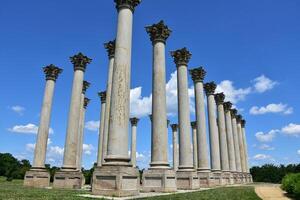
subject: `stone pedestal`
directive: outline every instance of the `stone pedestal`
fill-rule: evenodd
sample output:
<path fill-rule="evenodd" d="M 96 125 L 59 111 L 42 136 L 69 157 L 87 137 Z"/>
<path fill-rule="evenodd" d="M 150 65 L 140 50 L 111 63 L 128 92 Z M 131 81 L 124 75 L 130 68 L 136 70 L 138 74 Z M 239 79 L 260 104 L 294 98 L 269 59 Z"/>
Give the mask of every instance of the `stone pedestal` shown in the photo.
<path fill-rule="evenodd" d="M 247 174 L 248 180 L 249 183 L 253 183 L 253 179 L 251 174 L 249 173 Z"/>
<path fill-rule="evenodd" d="M 198 171 L 197 173 L 199 180 L 200 188 L 209 188 L 210 174 L 210 173 L 208 170 L 207 172 L 203 171 Z"/>
<path fill-rule="evenodd" d="M 230 182 L 231 177 L 231 173 L 229 172 L 222 172 L 221 183 L 221 185 L 226 185 L 231 184 L 231 180 Z"/>
<path fill-rule="evenodd" d="M 177 191 L 176 180 L 176 174 L 174 170 L 168 169 L 150 169 L 143 172 L 143 181 L 142 179 L 143 186 L 142 191 L 145 192 L 175 192 Z"/>
<path fill-rule="evenodd" d="M 217 171 L 215 172 L 211 172 L 210 175 L 209 187 L 213 187 L 221 185 L 222 176 L 222 172 L 221 171 Z"/>
<path fill-rule="evenodd" d="M 200 184 L 198 175 L 196 171 L 178 171 L 176 172 L 177 176 L 177 189 L 186 190 L 193 190 L 198 189 L 200 188 Z"/>
<path fill-rule="evenodd" d="M 92 190 L 92 194 L 96 195 L 113 196 L 119 197 L 130 196 L 138 195 L 139 191 L 140 181 L 138 169 L 134 168 L 130 166 L 107 166 L 103 165 L 102 167 L 96 168 L 93 174 Z"/>
<path fill-rule="evenodd" d="M 55 173 L 54 179 L 53 188 L 68 189 L 81 189 L 83 178 L 83 174 L 79 171 L 59 171 Z"/>
<path fill-rule="evenodd" d="M 229 183 L 231 185 L 235 183 L 234 173 L 232 172 L 230 172 Z"/>
<path fill-rule="evenodd" d="M 24 180 L 24 186 L 26 187 L 43 188 L 49 187 L 50 179 L 50 174 L 48 171 L 44 170 L 37 170 L 31 169 L 31 170 L 26 172 Z"/>

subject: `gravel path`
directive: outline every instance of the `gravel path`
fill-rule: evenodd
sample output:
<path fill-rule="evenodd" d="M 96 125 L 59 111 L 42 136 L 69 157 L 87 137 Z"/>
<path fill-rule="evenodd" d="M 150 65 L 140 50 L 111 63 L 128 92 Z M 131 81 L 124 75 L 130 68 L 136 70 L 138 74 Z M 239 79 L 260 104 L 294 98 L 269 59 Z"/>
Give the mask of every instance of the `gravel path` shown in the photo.
<path fill-rule="evenodd" d="M 263 200 L 291 200 L 291 199 L 285 196 L 285 192 L 281 190 L 280 185 L 276 184 L 261 184 L 263 185 L 259 185 L 255 186 L 255 191 L 258 196 Z"/>

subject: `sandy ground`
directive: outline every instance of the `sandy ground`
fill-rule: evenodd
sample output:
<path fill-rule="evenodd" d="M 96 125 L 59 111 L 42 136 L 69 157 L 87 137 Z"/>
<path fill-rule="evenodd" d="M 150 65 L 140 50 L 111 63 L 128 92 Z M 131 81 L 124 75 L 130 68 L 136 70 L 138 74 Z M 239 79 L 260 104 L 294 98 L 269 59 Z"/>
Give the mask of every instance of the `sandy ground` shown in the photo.
<path fill-rule="evenodd" d="M 255 186 L 255 191 L 258 196 L 263 200 L 289 200 L 291 199 L 285 196 L 285 192 L 281 190 L 280 185 L 276 184 L 260 184 Z"/>

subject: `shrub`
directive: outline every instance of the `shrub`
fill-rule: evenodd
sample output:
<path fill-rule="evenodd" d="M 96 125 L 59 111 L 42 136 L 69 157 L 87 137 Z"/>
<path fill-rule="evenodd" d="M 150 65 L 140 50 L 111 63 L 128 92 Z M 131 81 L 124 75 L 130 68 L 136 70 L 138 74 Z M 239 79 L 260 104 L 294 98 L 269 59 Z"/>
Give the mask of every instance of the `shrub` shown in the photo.
<path fill-rule="evenodd" d="M 294 193 L 296 198 L 299 199 L 300 199 L 300 181 L 299 181 L 295 184 Z"/>
<path fill-rule="evenodd" d="M 282 189 L 286 191 L 287 193 L 295 195 L 299 197 L 300 197 L 300 173 L 296 174 L 289 174 L 284 177 L 282 181 Z"/>

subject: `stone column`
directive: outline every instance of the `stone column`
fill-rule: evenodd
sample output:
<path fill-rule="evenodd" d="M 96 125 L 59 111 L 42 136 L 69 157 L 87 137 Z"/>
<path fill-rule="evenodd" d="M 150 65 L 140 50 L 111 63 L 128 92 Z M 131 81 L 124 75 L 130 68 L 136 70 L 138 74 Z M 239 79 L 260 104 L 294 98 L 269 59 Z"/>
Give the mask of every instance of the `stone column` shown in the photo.
<path fill-rule="evenodd" d="M 46 76 L 46 84 L 44 93 L 44 97 L 41 112 L 40 119 L 40 123 L 37 135 L 37 139 L 35 148 L 33 164 L 31 170 L 26 173 L 24 181 L 24 186 L 37 187 L 37 188 L 41 187 L 41 188 L 49 186 L 50 178 L 49 172 L 45 171 L 45 165 L 47 145 L 49 131 L 52 106 L 52 102 L 53 98 L 55 83 L 59 75 L 63 70 L 61 69 L 51 64 L 51 65 L 44 67 L 43 70 Z M 40 177 L 46 177 L 44 178 L 38 178 Z"/>
<path fill-rule="evenodd" d="M 166 74 L 165 70 L 166 66 L 165 55 L 165 48 L 166 42 L 169 37 L 172 31 L 165 25 L 163 21 L 160 21 L 159 23 L 151 25 L 146 27 L 146 31 L 149 35 L 153 46 L 153 55 L 152 88 L 152 110 L 151 153 L 151 161 L 149 170 L 145 171 L 143 174 L 143 190 L 149 192 L 153 191 L 160 192 L 171 192 L 177 190 L 176 185 L 176 175 L 174 171 L 170 168 L 168 161 L 168 130 L 167 117 L 166 94 Z M 160 183 L 153 187 L 153 183 L 151 180 L 158 177 L 161 179 Z M 173 179 L 167 179 L 167 176 L 175 178 Z"/>
<path fill-rule="evenodd" d="M 240 151 L 241 167 L 242 172 L 243 174 L 242 178 L 243 182 L 246 182 L 246 173 L 247 173 L 245 160 L 245 156 L 244 152 L 245 152 L 243 140 L 242 131 L 241 123 L 242 117 L 241 115 L 237 115 L 236 119 L 237 121 L 237 127 L 238 139 Z"/>
<path fill-rule="evenodd" d="M 198 158 L 197 151 L 198 153 L 197 142 L 197 122 L 195 121 L 193 122 L 191 122 L 192 131 L 193 147 L 193 160 L 194 168 L 197 169 L 198 165 Z"/>
<path fill-rule="evenodd" d="M 178 166 L 179 162 L 178 161 L 179 157 L 178 148 L 178 124 L 171 124 L 172 131 L 173 137 L 173 141 L 172 139 L 173 143 L 173 168 L 176 172 L 178 170 Z"/>
<path fill-rule="evenodd" d="M 242 120 L 241 122 L 243 137 L 244 146 L 245 152 L 244 150 L 245 158 L 246 167 L 247 175 L 247 180 L 248 182 L 252 182 L 252 175 L 250 173 L 248 159 L 248 150 L 247 145 L 246 132 L 245 130 L 246 120 Z"/>
<path fill-rule="evenodd" d="M 216 115 L 216 103 L 214 97 L 214 93 L 216 88 L 216 84 L 214 82 L 210 82 L 205 84 L 204 87 L 207 97 L 208 114 L 209 122 L 209 128 L 210 148 L 211 168 L 212 174 L 212 178 L 210 181 L 210 186 L 213 186 L 221 184 L 221 168 L 220 153 L 219 138 L 217 122 Z"/>
<path fill-rule="evenodd" d="M 85 81 L 83 83 L 83 87 L 82 91 L 81 98 L 80 118 L 78 126 L 79 134 L 78 134 L 77 159 L 77 170 L 80 171 L 81 171 L 82 165 L 82 151 L 84 131 L 85 113 L 85 94 L 87 89 L 89 88 L 90 84 L 89 82 Z"/>
<path fill-rule="evenodd" d="M 101 100 L 101 107 L 100 122 L 99 133 L 98 146 L 97 163 L 97 167 L 103 166 L 102 165 L 104 159 L 103 158 L 104 154 L 105 156 L 103 146 L 104 146 L 105 122 L 106 118 L 105 117 L 106 111 L 108 108 L 106 107 L 107 103 L 107 93 L 108 92 L 104 91 L 99 93 L 98 94 Z"/>
<path fill-rule="evenodd" d="M 130 119 L 131 125 L 131 162 L 134 168 L 135 167 L 137 166 L 136 163 L 136 132 L 137 126 L 139 119 L 137 118 L 132 118 Z"/>
<path fill-rule="evenodd" d="M 108 78 L 107 82 L 106 99 L 104 112 L 105 112 L 104 116 L 100 118 L 102 119 L 103 118 L 104 122 L 102 136 L 101 136 L 103 141 L 100 143 L 102 143 L 101 147 L 97 147 L 99 148 L 102 148 L 101 153 L 103 154 L 97 159 L 102 159 L 101 164 L 98 162 L 99 167 L 103 163 L 105 162 L 104 158 L 106 157 L 107 153 L 108 132 L 109 126 L 110 106 L 111 102 L 112 82 L 114 67 L 115 47 L 115 41 L 108 41 L 110 42 L 104 44 L 104 46 L 107 51 L 109 59 Z M 101 107 L 101 111 L 102 113 L 102 109 Z"/>
<path fill-rule="evenodd" d="M 91 59 L 85 56 L 81 53 L 80 53 L 70 58 L 74 66 L 74 75 L 70 107 L 68 123 L 66 138 L 64 152 L 64 156 L 62 169 L 55 174 L 53 188 L 68 188 L 72 189 L 77 188 L 81 188 L 81 182 L 82 182 L 81 178 L 76 178 L 82 175 L 77 169 L 76 160 L 77 155 L 78 137 L 79 132 L 78 130 L 78 126 L 80 118 L 80 110 L 81 96 L 83 85 L 83 80 L 84 74 L 86 67 L 91 61 Z"/>
<path fill-rule="evenodd" d="M 109 119 L 108 133 L 107 154 L 105 158 L 105 163 L 98 169 L 94 171 L 93 178 L 92 193 L 94 194 L 114 196 L 118 197 L 135 195 L 139 194 L 139 183 L 140 185 L 138 170 L 132 167 L 128 153 L 128 135 L 130 96 L 130 82 L 131 60 L 132 35 L 133 19 L 133 13 L 135 8 L 140 2 L 140 0 L 115 0 L 118 16 L 117 32 L 115 46 L 115 58 L 113 68 L 112 84 Z M 107 182 L 113 178 L 110 184 Z"/>
<path fill-rule="evenodd" d="M 236 117 L 237 113 L 237 110 L 235 109 L 231 109 L 232 123 L 233 136 L 234 142 L 235 155 L 236 165 L 236 170 L 238 173 L 242 172 L 241 165 L 240 152 L 238 136 L 237 125 Z"/>
<path fill-rule="evenodd" d="M 191 53 L 185 48 L 174 51 L 171 54 L 177 67 L 177 82 L 178 104 L 178 110 L 179 132 L 179 169 L 177 172 L 177 187 L 180 189 L 194 189 L 199 188 L 199 181 L 193 178 L 198 177 L 196 172 L 193 166 L 193 156 L 191 148 L 191 142 L 190 119 L 190 109 L 188 91 L 188 79 L 187 72 L 188 74 L 187 67 L 188 63 L 191 57 Z M 186 185 L 186 180 L 188 177 L 190 181 L 188 185 Z"/>
<path fill-rule="evenodd" d="M 234 143 L 232 127 L 232 119 L 230 110 L 232 106 L 232 103 L 230 102 L 226 102 L 222 105 L 224 105 L 225 113 L 226 128 L 227 138 L 228 150 L 229 164 L 229 168 L 232 173 L 236 172 L 236 167 L 235 154 Z"/>
<path fill-rule="evenodd" d="M 207 143 L 206 126 L 205 106 L 204 99 L 203 79 L 204 80 L 206 73 L 206 72 L 203 67 L 202 67 L 190 70 L 190 72 L 192 79 L 194 83 L 195 95 L 195 104 L 197 127 L 197 134 L 198 158 L 198 171 L 201 172 L 209 172 L 210 170 L 208 159 L 208 147 Z"/>

